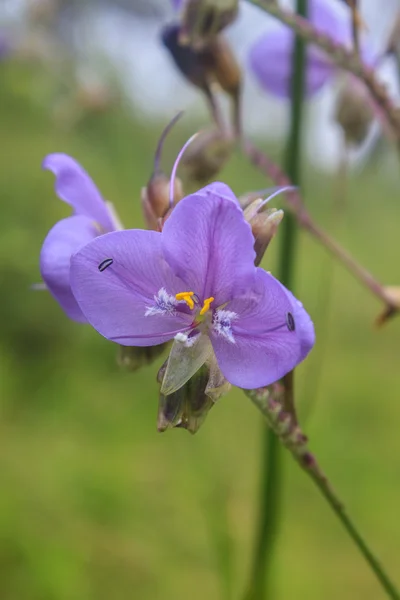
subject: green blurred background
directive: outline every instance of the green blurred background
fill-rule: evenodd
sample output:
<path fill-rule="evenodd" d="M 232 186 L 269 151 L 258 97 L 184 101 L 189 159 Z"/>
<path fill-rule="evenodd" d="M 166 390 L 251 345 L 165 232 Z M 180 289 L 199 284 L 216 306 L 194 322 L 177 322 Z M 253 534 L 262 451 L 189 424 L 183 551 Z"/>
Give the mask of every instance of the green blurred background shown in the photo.
<path fill-rule="evenodd" d="M 146 124 L 139 113 L 135 119 L 122 103 L 102 114 L 84 114 L 74 128 L 56 123 L 46 101 L 52 83 L 40 69 L 12 63 L 1 65 L 0 110 L 1 152 L 0 187 L 1 358 L 0 475 L 0 600 L 69 600 L 240 599 L 246 586 L 252 550 L 263 423 L 252 404 L 236 389 L 216 405 L 196 437 L 180 429 L 159 435 L 156 430 L 157 397 L 156 372 L 163 359 L 135 374 L 121 373 L 115 363 L 116 348 L 90 328 L 70 322 L 47 292 L 30 291 L 30 284 L 39 281 L 38 255 L 48 229 L 70 211 L 53 193 L 53 176 L 40 168 L 44 155 L 57 150 L 71 154 L 87 169 L 106 198 L 114 202 L 126 227 L 143 227 L 139 194 L 151 171 L 153 152 L 164 122 Z M 296 291 L 315 321 L 318 341 L 309 359 L 298 370 L 298 403 L 314 452 L 368 541 L 400 585 L 399 564 L 400 542 L 400 440 L 399 318 L 378 331 L 372 326 L 381 306 L 339 266 L 334 267 L 329 312 L 319 302 L 333 265 L 322 250 L 303 233 L 300 239 Z M 305 475 L 284 455 L 285 478 L 281 530 L 274 563 L 275 599 L 381 599 L 385 595 L 339 524 Z M 398 237 L 400 217 L 399 178 L 388 171 L 379 155 L 366 170 L 352 176 L 348 186 L 346 213 L 338 236 L 347 247 L 386 284 L 400 283 Z M 316 219 L 330 229 L 332 223 L 331 202 L 338 184 L 335 178 L 317 175 L 306 164 L 305 197 Z M 238 194 L 270 185 L 238 154 L 221 176 Z M 200 125 L 187 114 L 166 143 L 165 165 L 168 170 L 181 144 Z M 277 245 L 276 241 L 263 264 L 274 273 Z M 309 401 L 317 385 L 317 399 L 310 411 Z"/>

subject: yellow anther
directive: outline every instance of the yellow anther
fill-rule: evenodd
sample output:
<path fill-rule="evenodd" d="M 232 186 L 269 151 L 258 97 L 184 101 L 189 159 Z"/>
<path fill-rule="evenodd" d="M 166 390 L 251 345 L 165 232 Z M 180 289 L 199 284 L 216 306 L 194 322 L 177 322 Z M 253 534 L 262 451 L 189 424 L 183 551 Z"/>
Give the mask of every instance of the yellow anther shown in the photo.
<path fill-rule="evenodd" d="M 214 301 L 214 297 L 207 298 L 209 299 L 204 300 L 204 303 L 202 309 L 201 309 L 199 314 L 202 315 L 204 315 L 210 308 L 211 303 Z"/>
<path fill-rule="evenodd" d="M 194 294 L 194 292 L 182 292 L 175 295 L 176 300 L 184 300 L 192 311 L 193 307 L 194 309 L 194 302 L 192 298 Z"/>

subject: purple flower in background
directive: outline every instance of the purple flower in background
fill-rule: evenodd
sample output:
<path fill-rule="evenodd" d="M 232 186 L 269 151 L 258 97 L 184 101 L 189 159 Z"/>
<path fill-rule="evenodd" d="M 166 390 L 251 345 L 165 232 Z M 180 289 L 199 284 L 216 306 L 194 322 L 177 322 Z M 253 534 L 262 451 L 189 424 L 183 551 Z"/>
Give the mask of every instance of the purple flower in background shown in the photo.
<path fill-rule="evenodd" d="M 102 198 L 95 184 L 86 172 L 73 158 L 61 153 L 55 153 L 47 156 L 43 162 L 43 168 L 48 169 L 56 175 L 55 190 L 60 199 L 71 205 L 74 210 L 74 215 L 58 222 L 50 231 L 44 241 L 40 256 L 40 266 L 41 274 L 46 286 L 70 318 L 79 322 L 87 322 L 73 295 L 70 286 L 70 260 L 72 255 L 84 245 L 98 236 L 104 233 L 116 230 L 118 226 L 116 219 L 111 208 Z"/>
<path fill-rule="evenodd" d="M 292 55 L 294 40 L 294 35 L 291 29 L 284 25 L 279 25 L 269 32 L 262 35 L 251 47 L 249 55 L 249 64 L 260 84 L 265 90 L 275 96 L 282 98 L 290 98 L 290 82 L 292 66 Z M 328 35 L 337 42 L 350 46 L 352 38 L 351 33 L 351 21 L 349 15 L 336 13 L 332 5 L 332 0 L 310 0 L 308 7 L 308 18 L 315 28 Z M 315 46 L 309 45 L 307 46 L 306 95 L 311 96 L 318 92 L 336 73 L 336 67 L 325 53 Z M 368 63 L 372 57 L 372 53 L 368 48 L 363 48 L 363 57 Z"/>
<path fill-rule="evenodd" d="M 0 32 L 0 61 L 4 59 L 10 54 L 11 50 L 11 45 L 9 39 Z"/>
<path fill-rule="evenodd" d="M 106 338 L 127 346 L 150 346 L 174 340 L 160 393 L 167 395 L 177 390 L 215 353 L 219 368 L 230 383 L 245 388 L 254 388 L 267 385 L 279 379 L 305 358 L 314 343 L 314 330 L 310 318 L 300 303 L 272 275 L 254 266 L 254 239 L 236 197 L 224 183 L 214 183 L 180 201 L 166 222 L 162 232 L 135 230 L 118 231 L 94 239 L 76 253 L 71 259 L 71 286 L 76 299 L 87 320 Z"/>

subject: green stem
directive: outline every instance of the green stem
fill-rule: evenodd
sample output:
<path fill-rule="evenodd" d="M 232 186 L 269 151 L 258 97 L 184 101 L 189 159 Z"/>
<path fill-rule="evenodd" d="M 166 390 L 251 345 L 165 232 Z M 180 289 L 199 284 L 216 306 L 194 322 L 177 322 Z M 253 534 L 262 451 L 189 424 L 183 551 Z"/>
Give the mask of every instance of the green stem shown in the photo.
<path fill-rule="evenodd" d="M 279 440 L 270 429 L 266 428 L 264 433 L 263 452 L 263 459 L 264 463 L 260 491 L 260 500 L 255 553 L 251 579 L 247 596 L 247 600 L 262 600 L 268 596 L 267 589 L 270 584 L 271 561 L 278 531 L 282 484 L 281 451 Z M 290 131 L 285 156 L 285 170 L 289 177 L 296 186 L 300 184 L 300 155 L 302 110 L 305 68 L 305 41 L 296 35 L 293 49 L 291 89 L 291 110 Z M 297 229 L 296 218 L 290 214 L 286 214 L 280 229 L 281 241 L 281 247 L 278 277 L 289 289 L 293 287 L 293 278 Z M 308 0 L 297 0 L 297 13 L 306 17 Z M 289 374 L 288 388 L 292 391 L 292 374 Z"/>
<path fill-rule="evenodd" d="M 358 548 L 391 600 L 400 600 L 400 595 L 392 581 L 382 565 L 367 544 L 358 531 L 319 465 L 314 455 L 309 451 L 307 438 L 301 430 L 292 415 L 285 410 L 283 405 L 284 397 L 284 389 L 279 383 L 267 388 L 260 388 L 256 390 L 246 390 L 246 394 L 266 418 L 272 433 L 280 443 L 289 451 L 300 466 L 309 476 L 325 498 Z"/>

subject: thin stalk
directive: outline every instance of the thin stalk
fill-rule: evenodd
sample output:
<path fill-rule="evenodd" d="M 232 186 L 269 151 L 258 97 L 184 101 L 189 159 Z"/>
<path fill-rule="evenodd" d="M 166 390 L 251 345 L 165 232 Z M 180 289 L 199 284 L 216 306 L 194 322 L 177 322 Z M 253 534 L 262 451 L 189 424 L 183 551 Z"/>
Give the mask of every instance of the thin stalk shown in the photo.
<path fill-rule="evenodd" d="M 278 531 L 281 505 L 282 483 L 282 471 L 280 442 L 272 431 L 268 428 L 264 430 L 263 450 L 263 466 L 260 490 L 259 511 L 253 568 L 247 599 L 262 600 L 267 597 L 267 591 L 271 584 L 271 562 Z M 285 157 L 285 170 L 294 184 L 299 186 L 300 174 L 300 153 L 302 109 L 304 90 L 305 68 L 305 41 L 296 35 L 293 49 L 291 89 L 291 113 L 290 130 Z M 297 230 L 297 224 L 294 215 L 287 214 L 281 226 L 281 246 L 279 270 L 278 278 L 290 289 L 293 285 L 293 275 Z M 283 383 L 287 392 L 287 404 L 293 405 L 293 374 L 291 373 L 284 378 Z M 297 13 L 306 17 L 308 0 L 297 0 Z"/>
<path fill-rule="evenodd" d="M 400 594 L 382 565 L 358 531 L 339 498 L 321 469 L 314 455 L 309 451 L 307 438 L 303 433 L 291 415 L 285 411 L 283 404 L 284 389 L 279 383 L 267 388 L 261 388 L 257 390 L 245 390 L 246 394 L 266 418 L 271 430 L 282 445 L 289 451 L 300 466 L 307 474 L 318 488 L 356 545 L 388 596 L 393 600 L 400 600 Z"/>
<path fill-rule="evenodd" d="M 393 316 L 399 309 L 398 302 L 376 278 L 366 269 L 360 264 L 334 239 L 314 221 L 304 205 L 302 198 L 297 190 L 287 192 L 285 196 L 286 205 L 296 219 L 299 226 L 303 228 L 325 247 L 338 261 L 342 263 L 354 277 L 358 279 L 361 284 L 369 289 L 374 295 L 385 303 L 387 312 L 387 317 Z M 290 186 L 294 184 L 287 175 L 264 153 L 252 144 L 249 140 L 245 140 L 243 144 L 244 151 L 252 163 L 275 182 L 278 186 Z"/>

